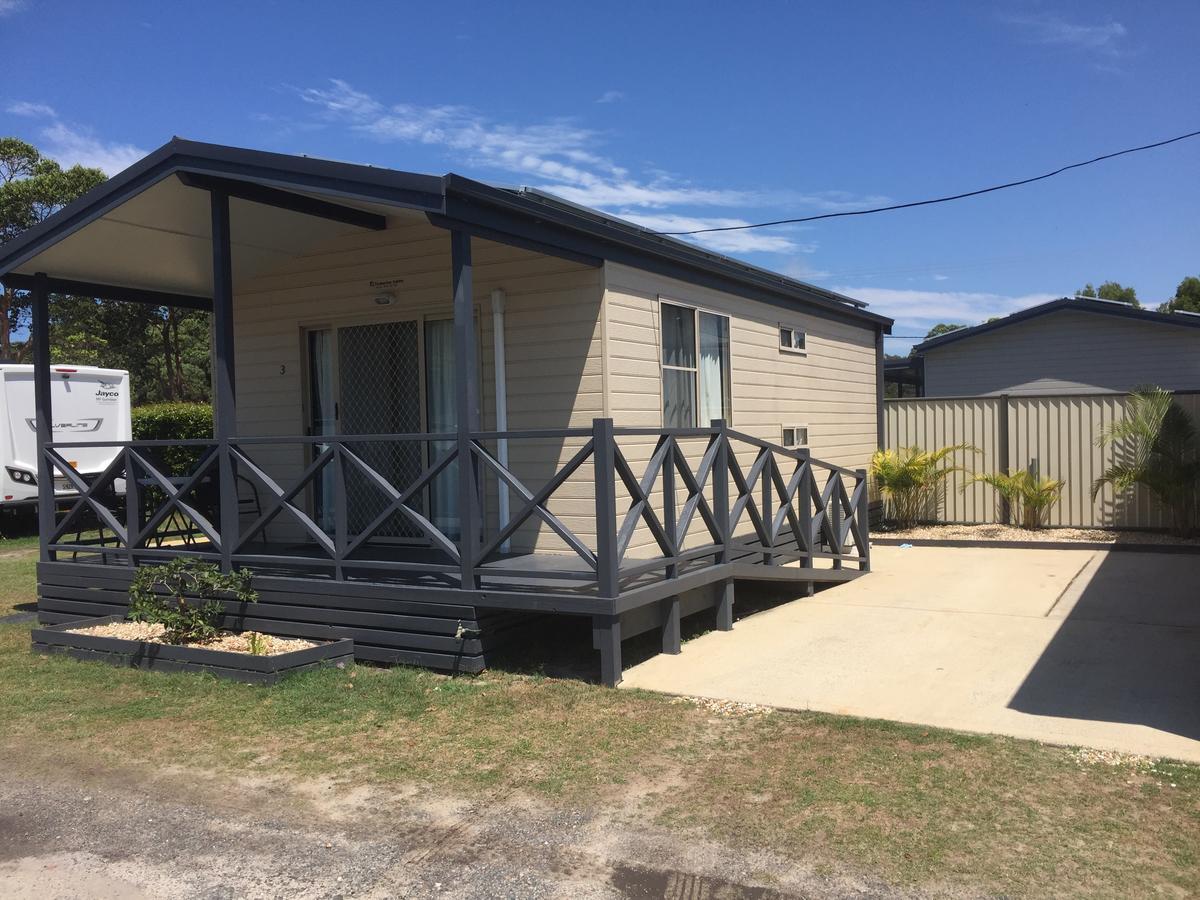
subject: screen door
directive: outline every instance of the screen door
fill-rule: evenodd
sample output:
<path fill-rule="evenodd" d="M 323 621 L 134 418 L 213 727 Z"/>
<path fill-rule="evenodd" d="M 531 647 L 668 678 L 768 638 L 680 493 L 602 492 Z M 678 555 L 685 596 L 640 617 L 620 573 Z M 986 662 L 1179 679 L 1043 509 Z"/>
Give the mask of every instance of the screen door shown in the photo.
<path fill-rule="evenodd" d="M 414 434 L 422 432 L 420 333 L 417 321 L 397 321 L 314 330 L 308 333 L 310 433 L 315 434 L 370 435 Z M 423 470 L 423 441 L 386 440 L 349 442 L 346 447 L 399 492 L 411 485 Z M 391 501 L 365 473 L 351 463 L 344 468 L 348 534 L 352 538 L 363 532 L 382 512 Z M 333 468 L 325 467 L 313 493 L 316 519 L 327 532 L 333 532 Z M 371 533 L 373 538 L 412 539 L 422 536 L 406 517 L 396 512 Z M 421 498 L 414 498 L 410 505 L 421 511 Z"/>

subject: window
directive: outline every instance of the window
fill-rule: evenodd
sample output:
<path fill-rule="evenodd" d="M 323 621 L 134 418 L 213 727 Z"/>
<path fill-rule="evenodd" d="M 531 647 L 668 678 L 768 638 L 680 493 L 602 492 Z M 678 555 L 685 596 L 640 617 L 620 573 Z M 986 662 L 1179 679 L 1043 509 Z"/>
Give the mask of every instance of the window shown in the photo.
<path fill-rule="evenodd" d="M 798 353 L 802 354 L 806 352 L 805 336 L 805 332 L 801 329 L 788 326 L 780 326 L 779 335 L 780 349 L 784 351 Z"/>
<path fill-rule="evenodd" d="M 808 446 L 808 426 L 783 426 L 782 431 L 782 445 L 788 448 L 803 448 Z"/>
<path fill-rule="evenodd" d="M 713 419 L 729 419 L 731 414 L 729 327 L 729 318 L 662 301 L 660 308 L 663 399 L 663 425 L 669 428 L 686 428 L 706 425 Z"/>

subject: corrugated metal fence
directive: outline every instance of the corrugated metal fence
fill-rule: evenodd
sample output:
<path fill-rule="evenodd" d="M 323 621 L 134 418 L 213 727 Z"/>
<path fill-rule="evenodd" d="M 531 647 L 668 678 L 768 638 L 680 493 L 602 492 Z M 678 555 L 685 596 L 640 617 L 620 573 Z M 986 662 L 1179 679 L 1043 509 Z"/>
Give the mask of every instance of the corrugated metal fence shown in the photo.
<path fill-rule="evenodd" d="M 1091 500 L 1091 485 L 1122 452 L 1121 446 L 1097 447 L 1095 440 L 1102 428 L 1123 417 L 1128 395 L 1113 394 L 1049 395 L 895 399 L 885 400 L 885 434 L 887 447 L 918 445 L 927 449 L 962 443 L 970 444 L 979 451 L 958 453 L 956 462 L 968 471 L 952 475 L 939 505 L 940 520 L 955 523 L 993 523 L 1001 520 L 994 490 L 980 483 L 962 489 L 973 473 L 1012 471 L 1032 468 L 1042 475 L 1066 481 L 1061 501 L 1049 514 L 1049 524 L 1058 526 L 1160 528 L 1169 524 L 1163 512 L 1143 490 L 1116 498 L 1108 488 Z M 1177 392 L 1175 400 L 1200 424 L 1200 392 Z"/>

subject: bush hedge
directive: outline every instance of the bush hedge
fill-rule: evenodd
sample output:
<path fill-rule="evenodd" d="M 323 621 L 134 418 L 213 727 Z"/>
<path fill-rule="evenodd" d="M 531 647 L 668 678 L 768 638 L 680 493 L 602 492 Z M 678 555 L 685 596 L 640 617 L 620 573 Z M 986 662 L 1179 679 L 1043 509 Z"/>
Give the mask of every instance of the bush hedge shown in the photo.
<path fill-rule="evenodd" d="M 134 440 L 207 439 L 212 437 L 212 406 L 206 403 L 164 402 L 137 407 L 132 410 L 132 435 Z"/>
<path fill-rule="evenodd" d="M 208 439 L 212 437 L 212 405 L 207 403 L 165 402 L 136 407 L 131 411 L 133 440 L 181 440 Z M 150 455 L 174 474 L 183 474 L 191 470 L 202 454 L 202 448 L 186 447 L 160 448 Z"/>

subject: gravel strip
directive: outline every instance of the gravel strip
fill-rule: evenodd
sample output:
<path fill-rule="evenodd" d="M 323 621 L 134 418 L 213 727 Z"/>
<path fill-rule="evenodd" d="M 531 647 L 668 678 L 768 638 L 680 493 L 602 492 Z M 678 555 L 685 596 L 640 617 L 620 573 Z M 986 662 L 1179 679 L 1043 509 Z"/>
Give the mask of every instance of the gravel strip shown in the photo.
<path fill-rule="evenodd" d="M 162 639 L 166 628 L 160 624 L 126 621 L 72 629 L 72 633 L 162 644 L 168 643 Z M 230 652 L 250 653 L 249 633 L 222 632 L 214 641 L 203 643 L 188 643 L 183 646 Z M 319 646 L 316 642 L 306 640 L 266 635 L 260 635 L 263 643 L 263 655 L 272 656 Z"/>
<path fill-rule="evenodd" d="M 1045 528 L 1033 530 L 998 524 L 967 525 L 944 524 L 919 526 L 909 529 L 879 529 L 873 533 L 880 537 L 904 539 L 1051 542 L 1090 542 L 1132 544 L 1200 545 L 1200 539 L 1185 539 L 1162 532 L 1074 528 Z"/>

